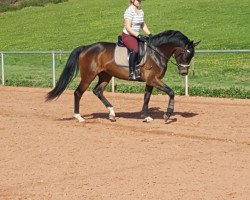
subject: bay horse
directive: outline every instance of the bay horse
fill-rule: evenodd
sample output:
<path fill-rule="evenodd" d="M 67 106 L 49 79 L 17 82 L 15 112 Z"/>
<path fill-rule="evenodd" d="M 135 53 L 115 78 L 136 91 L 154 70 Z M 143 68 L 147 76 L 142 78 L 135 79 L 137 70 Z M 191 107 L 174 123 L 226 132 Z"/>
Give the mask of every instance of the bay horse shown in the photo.
<path fill-rule="evenodd" d="M 82 96 L 97 75 L 99 78 L 98 82 L 93 91 L 93 92 L 101 101 L 109 111 L 109 119 L 112 121 L 116 121 L 114 108 L 108 100 L 104 96 L 103 92 L 113 76 L 124 80 L 128 80 L 129 68 L 117 66 L 114 60 L 114 51 L 117 43 L 103 42 L 98 42 L 85 46 L 80 46 L 74 49 L 71 53 L 56 85 L 47 95 L 46 100 L 47 101 L 57 98 L 62 94 L 69 84 L 76 76 L 79 70 L 81 78 L 79 85 L 74 92 L 74 117 L 80 121 L 78 122 L 83 122 L 86 120 L 80 115 L 79 108 L 79 103 Z M 171 30 L 167 30 L 151 37 L 147 41 L 147 58 L 145 64 L 141 68 L 141 81 L 145 82 L 144 102 L 142 107 L 141 116 L 147 122 L 154 120 L 149 115 L 148 110 L 148 106 L 152 92 L 154 87 L 166 93 L 169 97 L 168 107 L 163 117 L 166 123 L 174 111 L 174 101 L 175 93 L 170 87 L 161 81 L 167 70 L 167 64 L 172 55 L 175 59 L 176 63 L 173 63 L 177 66 L 180 75 L 187 75 L 189 70 L 190 62 L 195 52 L 195 46 L 197 46 L 199 42 L 195 43 L 182 33 L 179 31 Z"/>

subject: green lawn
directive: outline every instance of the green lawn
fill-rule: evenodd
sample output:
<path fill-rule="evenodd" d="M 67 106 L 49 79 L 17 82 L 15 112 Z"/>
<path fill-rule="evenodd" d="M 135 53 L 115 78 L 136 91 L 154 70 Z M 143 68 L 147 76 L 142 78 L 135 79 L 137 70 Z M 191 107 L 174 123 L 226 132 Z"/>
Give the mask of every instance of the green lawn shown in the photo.
<path fill-rule="evenodd" d="M 70 0 L 66 2 L 58 4 L 48 4 L 43 7 L 28 7 L 21 10 L 10 12 L 0 13 L 0 51 L 33 50 L 61 50 L 70 51 L 77 46 L 84 44 L 88 44 L 100 41 L 106 41 L 115 42 L 117 37 L 122 32 L 123 22 L 122 18 L 124 10 L 128 5 L 128 1 L 121 0 L 113 1 L 108 1 L 94 0 L 90 1 L 82 0 Z M 152 1 L 149 0 L 142 3 L 147 23 L 153 33 L 158 33 L 168 29 L 179 30 L 195 41 L 202 40 L 197 49 L 201 50 L 214 49 L 250 49 L 250 23 L 249 1 L 243 0 L 239 2 L 232 0 L 212 0 L 168 1 L 164 0 Z M 191 66 L 189 79 L 190 87 L 189 91 L 191 95 L 220 96 L 232 97 L 236 90 L 241 92 L 235 97 L 239 98 L 250 98 L 250 53 L 218 54 L 203 54 L 199 53 L 195 55 L 194 64 L 194 74 Z M 5 61 L 6 85 L 28 85 L 40 87 L 52 87 L 52 70 L 51 55 L 5 55 Z M 183 94 L 183 85 L 184 81 L 183 77 L 179 77 L 174 66 L 170 63 L 168 71 L 164 79 L 166 83 L 175 88 L 178 94 Z M 129 82 L 118 81 L 118 91 L 133 91 L 131 92 L 143 91 L 143 84 L 139 83 L 129 85 Z M 64 55 L 61 64 L 59 58 L 57 58 L 57 76 L 59 75 L 68 56 Z M 77 80 L 70 86 L 74 89 Z"/>

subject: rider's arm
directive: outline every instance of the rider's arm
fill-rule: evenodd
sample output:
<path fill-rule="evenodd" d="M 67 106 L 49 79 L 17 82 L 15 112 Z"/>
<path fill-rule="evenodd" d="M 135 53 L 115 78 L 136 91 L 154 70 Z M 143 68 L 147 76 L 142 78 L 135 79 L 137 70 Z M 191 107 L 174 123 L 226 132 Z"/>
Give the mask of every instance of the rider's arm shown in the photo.
<path fill-rule="evenodd" d="M 141 27 L 144 32 L 148 35 L 150 34 L 150 32 L 145 22 L 143 23 L 142 23 Z"/>
<path fill-rule="evenodd" d="M 132 20 L 130 19 L 124 19 L 124 24 L 126 29 L 129 33 L 129 34 L 134 36 L 136 37 L 140 34 L 136 32 L 132 29 Z"/>

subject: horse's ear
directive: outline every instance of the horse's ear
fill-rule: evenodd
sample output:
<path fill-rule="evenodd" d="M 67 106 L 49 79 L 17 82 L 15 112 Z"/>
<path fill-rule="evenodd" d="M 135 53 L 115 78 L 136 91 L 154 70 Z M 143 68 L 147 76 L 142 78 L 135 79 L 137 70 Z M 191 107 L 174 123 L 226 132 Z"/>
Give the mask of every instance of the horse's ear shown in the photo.
<path fill-rule="evenodd" d="M 196 47 L 201 41 L 200 39 L 200 41 L 193 43 L 194 47 Z"/>
<path fill-rule="evenodd" d="M 195 41 L 191 41 L 186 45 L 186 49 L 191 48 L 189 47 L 193 46 L 193 42 Z"/>

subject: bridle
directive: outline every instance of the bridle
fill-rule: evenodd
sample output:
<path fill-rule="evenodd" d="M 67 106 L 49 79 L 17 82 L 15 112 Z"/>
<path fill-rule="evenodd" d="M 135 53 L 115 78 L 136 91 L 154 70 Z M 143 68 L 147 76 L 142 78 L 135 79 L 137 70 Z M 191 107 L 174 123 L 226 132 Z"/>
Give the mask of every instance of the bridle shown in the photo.
<path fill-rule="evenodd" d="M 188 64 L 174 63 L 171 59 L 170 61 L 170 57 L 168 58 L 157 50 L 151 45 L 147 42 L 145 42 L 147 46 L 163 58 L 167 60 L 165 61 L 169 61 L 173 64 L 179 68 L 180 67 L 187 68 L 191 66 Z M 186 52 L 190 53 L 191 52 L 187 49 L 183 49 L 185 50 L 182 50 L 178 56 L 171 56 L 174 57 L 175 59 L 177 58 Z"/>

